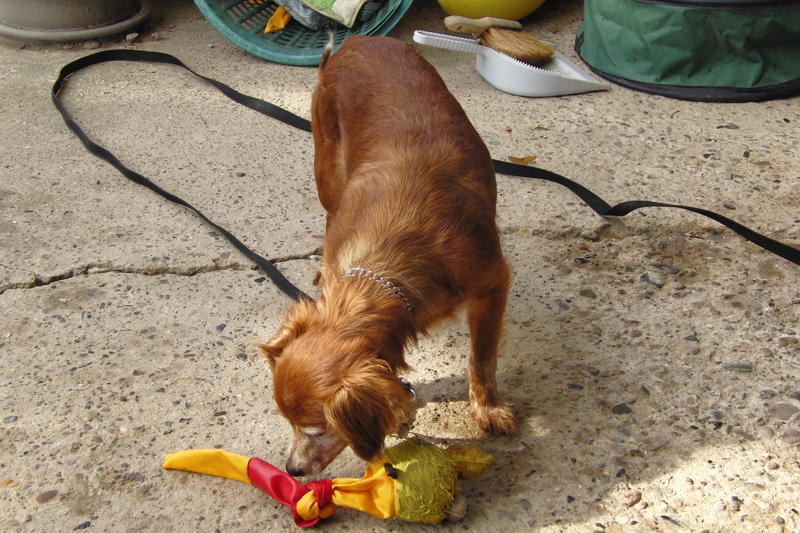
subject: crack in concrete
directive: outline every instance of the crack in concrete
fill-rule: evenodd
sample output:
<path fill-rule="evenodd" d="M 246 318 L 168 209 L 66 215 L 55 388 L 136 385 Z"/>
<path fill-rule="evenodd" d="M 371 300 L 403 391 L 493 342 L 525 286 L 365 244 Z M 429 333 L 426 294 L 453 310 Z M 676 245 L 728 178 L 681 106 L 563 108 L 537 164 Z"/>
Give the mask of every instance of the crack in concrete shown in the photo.
<path fill-rule="evenodd" d="M 109 273 L 132 274 L 148 276 L 168 275 L 183 276 L 189 277 L 207 273 L 234 270 L 259 270 L 255 264 L 230 263 L 220 264 L 215 261 L 212 265 L 177 267 L 172 266 L 156 265 L 141 267 L 125 267 L 115 266 L 110 263 L 93 263 L 72 268 L 65 272 L 48 276 L 42 276 L 32 271 L 0 264 L 5 269 L 25 272 L 31 275 L 32 279 L 25 281 L 0 285 L 0 295 L 9 290 L 20 289 L 29 289 L 43 286 L 80 276 Z M 311 253 L 290 255 L 268 260 L 273 263 L 280 263 L 298 260 L 318 260 L 319 249 L 315 249 Z"/>

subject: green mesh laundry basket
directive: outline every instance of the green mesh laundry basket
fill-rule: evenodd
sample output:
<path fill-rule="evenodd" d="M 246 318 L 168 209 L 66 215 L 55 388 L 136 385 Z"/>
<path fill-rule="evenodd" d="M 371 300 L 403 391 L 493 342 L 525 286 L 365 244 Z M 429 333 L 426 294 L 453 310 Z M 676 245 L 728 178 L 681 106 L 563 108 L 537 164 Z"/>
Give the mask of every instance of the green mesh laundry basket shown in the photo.
<path fill-rule="evenodd" d="M 265 35 L 262 30 L 279 5 L 267 0 L 194 0 L 197 7 L 214 28 L 235 45 L 260 58 L 283 64 L 309 66 L 318 64 L 323 50 L 328 40 L 328 32 L 311 30 L 292 20 L 283 30 Z M 335 41 L 337 47 L 351 34 L 385 35 L 396 25 L 412 4 L 412 0 L 386 0 L 382 7 L 371 20 L 350 28 L 339 26 L 334 27 Z"/>

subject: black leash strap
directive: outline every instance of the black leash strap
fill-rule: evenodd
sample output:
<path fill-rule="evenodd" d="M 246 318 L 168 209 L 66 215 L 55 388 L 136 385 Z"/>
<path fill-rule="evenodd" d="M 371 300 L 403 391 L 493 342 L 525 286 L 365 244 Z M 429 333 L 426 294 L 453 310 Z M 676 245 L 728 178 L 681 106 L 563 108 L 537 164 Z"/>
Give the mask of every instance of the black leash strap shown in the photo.
<path fill-rule="evenodd" d="M 615 216 L 622 217 L 638 209 L 646 207 L 665 207 L 682 209 L 703 215 L 722 224 L 755 244 L 795 264 L 800 266 L 800 249 L 785 244 L 765 236 L 731 219 L 710 210 L 677 204 L 672 204 L 650 201 L 626 201 L 612 206 L 591 191 L 579 184 L 565 177 L 543 169 L 494 160 L 494 166 L 497 173 L 520 177 L 540 179 L 555 182 L 566 187 L 579 197 L 593 210 L 600 216 Z"/>
<path fill-rule="evenodd" d="M 119 61 L 151 62 L 169 64 L 184 68 L 197 77 L 210 84 L 235 102 L 304 131 L 311 132 L 310 121 L 273 104 L 241 93 L 218 81 L 198 74 L 174 56 L 159 52 L 132 50 L 109 50 L 99 52 L 83 57 L 64 66 L 52 88 L 52 100 L 67 125 L 90 152 L 109 163 L 127 178 L 152 190 L 168 200 L 188 208 L 220 233 L 253 262 L 275 283 L 278 288 L 293 299 L 310 298 L 286 278 L 272 263 L 246 246 L 227 230 L 207 218 L 204 214 L 187 202 L 162 188 L 145 177 L 122 164 L 116 156 L 90 139 L 70 115 L 59 98 L 59 94 L 68 76 L 82 69 L 102 62 Z M 497 173 L 520 177 L 547 180 L 567 187 L 600 216 L 624 216 L 635 210 L 646 207 L 666 207 L 683 209 L 706 216 L 724 225 L 755 244 L 800 266 L 800 250 L 767 237 L 717 213 L 704 209 L 681 205 L 647 201 L 627 201 L 612 206 L 588 189 L 566 177 L 543 169 L 494 160 L 494 168 Z"/>

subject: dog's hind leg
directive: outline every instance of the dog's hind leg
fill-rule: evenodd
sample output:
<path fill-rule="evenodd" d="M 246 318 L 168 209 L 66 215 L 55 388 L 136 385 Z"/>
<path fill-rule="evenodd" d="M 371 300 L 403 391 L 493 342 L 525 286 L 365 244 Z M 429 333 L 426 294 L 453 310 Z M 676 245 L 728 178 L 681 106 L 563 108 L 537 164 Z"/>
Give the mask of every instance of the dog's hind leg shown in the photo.
<path fill-rule="evenodd" d="M 329 218 L 336 210 L 346 179 L 343 171 L 344 163 L 341 159 L 341 153 L 339 125 L 333 97 L 327 93 L 324 87 L 320 86 L 315 93 L 312 106 L 312 130 L 314 141 L 314 173 L 320 202 L 327 212 Z"/>

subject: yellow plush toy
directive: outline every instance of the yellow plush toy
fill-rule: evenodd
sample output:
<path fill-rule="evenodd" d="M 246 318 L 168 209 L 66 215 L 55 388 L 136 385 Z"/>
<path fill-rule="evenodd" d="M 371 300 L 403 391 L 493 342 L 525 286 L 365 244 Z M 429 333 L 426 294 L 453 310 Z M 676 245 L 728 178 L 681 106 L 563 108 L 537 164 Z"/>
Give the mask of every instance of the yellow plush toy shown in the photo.
<path fill-rule="evenodd" d="M 347 478 L 325 479 L 304 484 L 261 459 L 245 457 L 219 449 L 204 449 L 188 450 L 170 454 L 164 459 L 163 467 L 223 477 L 251 484 L 267 492 L 282 504 L 291 507 L 296 524 L 302 527 L 309 527 L 332 515 L 336 506 L 350 507 L 382 519 L 396 518 L 407 521 L 436 524 L 447 517 L 458 491 L 457 478 L 459 473 L 468 478 L 479 476 L 492 462 L 492 456 L 478 450 L 463 446 L 452 446 L 446 451 L 415 436 L 387 450 L 387 462 L 376 461 L 369 463 L 363 478 Z"/>

